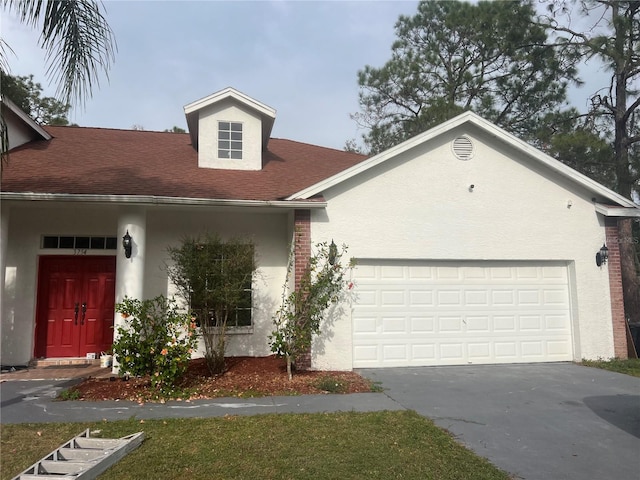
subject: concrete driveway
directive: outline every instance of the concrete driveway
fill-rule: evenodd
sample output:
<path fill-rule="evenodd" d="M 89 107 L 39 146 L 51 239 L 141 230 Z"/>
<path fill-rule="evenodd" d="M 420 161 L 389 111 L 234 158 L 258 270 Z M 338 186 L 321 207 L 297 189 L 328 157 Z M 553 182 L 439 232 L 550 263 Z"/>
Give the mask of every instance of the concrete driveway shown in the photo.
<path fill-rule="evenodd" d="M 374 381 L 381 381 L 387 395 L 401 406 L 430 418 L 438 425 L 448 430 L 463 444 L 517 478 L 529 480 L 545 479 L 640 479 L 640 379 L 628 376 L 572 364 L 540 364 L 531 365 L 440 367 L 365 369 L 358 372 Z"/>

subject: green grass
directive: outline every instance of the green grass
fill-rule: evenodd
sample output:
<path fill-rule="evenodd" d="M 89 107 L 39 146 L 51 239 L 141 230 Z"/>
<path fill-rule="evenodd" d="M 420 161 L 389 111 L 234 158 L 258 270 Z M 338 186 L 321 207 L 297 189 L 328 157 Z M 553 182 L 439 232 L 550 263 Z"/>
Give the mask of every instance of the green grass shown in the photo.
<path fill-rule="evenodd" d="M 624 360 L 618 359 L 611 359 L 609 360 L 582 360 L 581 365 L 603 369 L 612 371 L 637 377 L 640 377 L 640 359 L 628 359 Z"/>
<path fill-rule="evenodd" d="M 346 387 L 344 383 L 339 379 L 329 375 L 320 377 L 315 383 L 314 386 L 319 389 L 326 392 L 337 394 L 346 392 Z"/>
<path fill-rule="evenodd" d="M 0 457 L 3 479 L 11 478 L 84 429 L 101 430 L 100 436 L 107 438 L 119 437 L 143 430 L 146 434 L 144 443 L 100 477 L 102 479 L 248 479 L 252 478 L 275 479 L 421 479 L 456 480 L 509 479 L 508 475 L 455 442 L 450 435 L 413 411 L 396 412 L 262 415 L 245 417 L 233 416 L 209 419 L 184 419 L 83 423 L 2 425 Z"/>

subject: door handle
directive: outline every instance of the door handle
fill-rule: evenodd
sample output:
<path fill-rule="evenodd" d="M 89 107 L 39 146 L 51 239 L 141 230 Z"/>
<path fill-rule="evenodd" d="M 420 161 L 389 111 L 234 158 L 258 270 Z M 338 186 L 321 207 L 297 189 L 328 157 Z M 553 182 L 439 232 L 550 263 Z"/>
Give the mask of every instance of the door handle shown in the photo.
<path fill-rule="evenodd" d="M 83 302 L 82 305 L 82 312 L 81 325 L 84 325 L 86 311 L 87 307 L 87 303 L 85 302 Z"/>
<path fill-rule="evenodd" d="M 76 325 L 78 324 L 78 320 L 79 304 L 78 302 L 75 303 L 74 312 L 74 325 Z"/>

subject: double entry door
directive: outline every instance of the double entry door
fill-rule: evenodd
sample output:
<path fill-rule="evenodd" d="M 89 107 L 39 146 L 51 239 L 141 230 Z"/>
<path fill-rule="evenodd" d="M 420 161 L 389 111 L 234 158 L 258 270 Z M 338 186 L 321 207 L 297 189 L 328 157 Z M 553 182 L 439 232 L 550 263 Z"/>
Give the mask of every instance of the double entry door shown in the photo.
<path fill-rule="evenodd" d="M 36 327 L 35 358 L 70 357 L 85 357 L 87 353 L 94 353 L 98 356 L 100 352 L 108 350 L 112 346 L 115 294 L 115 278 L 116 256 L 41 256 L 39 263 L 38 301 Z"/>

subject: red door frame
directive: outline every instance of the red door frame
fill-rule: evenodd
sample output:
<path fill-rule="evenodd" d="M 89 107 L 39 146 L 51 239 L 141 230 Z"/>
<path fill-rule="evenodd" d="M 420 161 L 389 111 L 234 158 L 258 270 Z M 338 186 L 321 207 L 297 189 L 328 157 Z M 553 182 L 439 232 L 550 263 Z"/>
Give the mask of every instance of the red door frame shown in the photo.
<path fill-rule="evenodd" d="M 39 261 L 34 354 L 35 358 L 58 357 L 85 357 L 87 353 L 93 352 L 97 354 L 110 348 L 113 340 L 113 321 L 115 298 L 115 278 L 116 256 L 66 256 L 40 256 Z"/>

